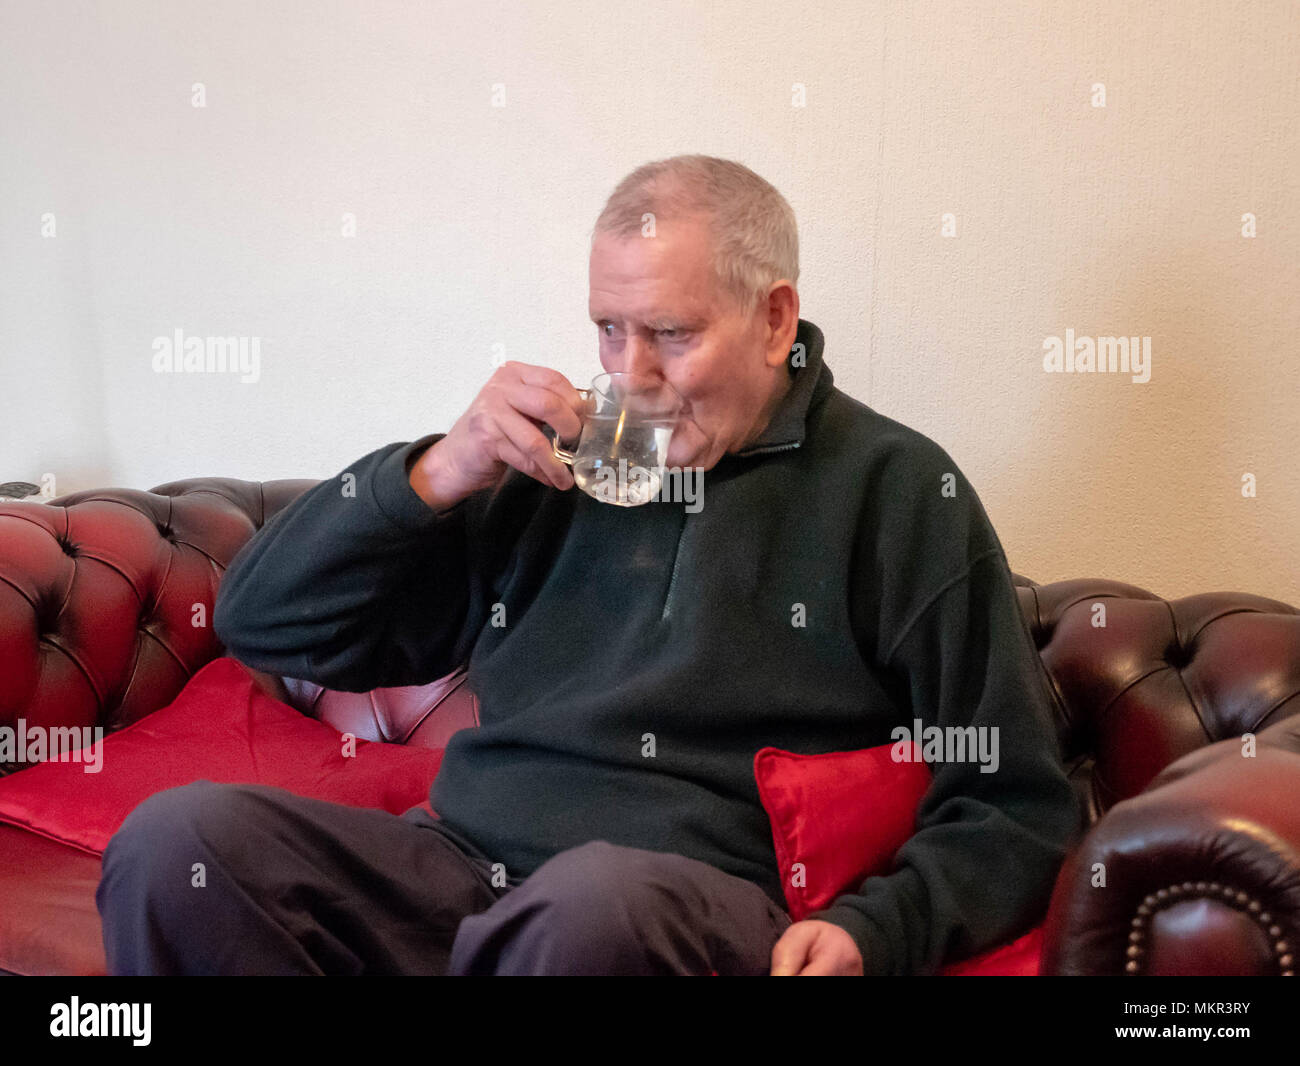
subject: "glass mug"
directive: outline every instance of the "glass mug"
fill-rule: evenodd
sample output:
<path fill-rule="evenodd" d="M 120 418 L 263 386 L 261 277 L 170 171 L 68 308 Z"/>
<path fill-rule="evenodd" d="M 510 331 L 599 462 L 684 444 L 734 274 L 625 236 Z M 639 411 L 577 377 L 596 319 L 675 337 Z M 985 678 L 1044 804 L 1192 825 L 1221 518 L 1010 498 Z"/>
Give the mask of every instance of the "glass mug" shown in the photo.
<path fill-rule="evenodd" d="M 657 497 L 665 475 L 666 459 L 673 434 L 682 419 L 683 398 L 664 380 L 640 374 L 616 372 L 596 375 L 589 388 L 578 390 L 586 405 L 580 438 L 572 452 L 562 447 L 557 434 L 551 443 L 554 456 L 571 467 L 577 487 L 598 501 L 624 507 L 639 506 Z"/>

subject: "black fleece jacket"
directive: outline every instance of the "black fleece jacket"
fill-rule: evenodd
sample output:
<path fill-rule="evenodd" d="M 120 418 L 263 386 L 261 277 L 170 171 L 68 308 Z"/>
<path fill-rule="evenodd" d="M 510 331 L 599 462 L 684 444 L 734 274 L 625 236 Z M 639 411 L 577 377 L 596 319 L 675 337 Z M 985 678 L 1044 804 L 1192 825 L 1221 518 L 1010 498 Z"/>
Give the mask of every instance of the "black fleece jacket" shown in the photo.
<path fill-rule="evenodd" d="M 658 501 L 625 510 L 509 472 L 494 486 L 436 515 L 408 484 L 409 464 L 442 433 L 377 449 L 308 491 L 279 513 L 238 553 L 221 585 L 213 624 L 230 653 L 255 668 L 348 691 L 430 682 L 466 662 L 483 723 L 452 738 L 430 798 L 442 818 L 515 876 L 525 876 L 553 854 L 594 839 L 690 856 L 757 883 L 784 908 L 771 831 L 753 780 L 753 754 L 768 745 L 802 754 L 854 750 L 889 743 L 896 726 L 996 728 L 997 771 L 970 760 L 937 763 L 915 829 L 888 875 L 874 876 L 815 915 L 846 928 L 862 951 L 866 974 L 926 973 L 1021 934 L 1042 916 L 1056 871 L 1079 825 L 1078 804 L 1059 764 L 1047 678 L 1020 613 L 1003 550 L 976 493 L 946 452 L 928 438 L 850 398 L 833 385 L 818 327 L 800 319 L 797 338 L 807 357 L 761 440 L 705 473 L 702 509 Z"/>

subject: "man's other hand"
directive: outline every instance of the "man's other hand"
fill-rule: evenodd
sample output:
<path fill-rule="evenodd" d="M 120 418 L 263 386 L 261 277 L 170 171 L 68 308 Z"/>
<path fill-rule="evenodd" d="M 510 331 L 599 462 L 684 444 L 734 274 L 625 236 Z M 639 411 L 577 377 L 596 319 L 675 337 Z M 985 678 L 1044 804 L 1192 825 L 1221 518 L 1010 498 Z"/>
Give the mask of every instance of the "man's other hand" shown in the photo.
<path fill-rule="evenodd" d="M 815 918 L 793 923 L 774 945 L 771 958 L 771 976 L 862 976 L 864 972 L 863 959 L 851 935 L 841 927 Z"/>

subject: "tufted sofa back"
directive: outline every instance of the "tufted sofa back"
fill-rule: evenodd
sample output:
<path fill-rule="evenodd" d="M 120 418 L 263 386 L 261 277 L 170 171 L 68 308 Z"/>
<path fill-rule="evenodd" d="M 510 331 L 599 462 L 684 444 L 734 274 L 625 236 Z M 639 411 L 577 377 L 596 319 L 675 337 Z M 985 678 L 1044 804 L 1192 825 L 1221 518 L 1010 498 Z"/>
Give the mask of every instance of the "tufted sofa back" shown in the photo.
<path fill-rule="evenodd" d="M 46 504 L 0 504 L 0 725 L 96 726 L 112 732 L 169 703 L 198 668 L 224 652 L 210 624 L 220 578 L 238 550 L 271 516 L 317 482 L 303 479 L 251 482 L 225 478 L 192 478 L 147 490 L 105 489 L 69 494 Z M 1287 604 L 1247 594 L 1220 592 L 1167 601 L 1141 588 L 1099 578 L 1040 585 L 1016 576 L 1019 602 L 1056 697 L 1057 726 L 1064 760 L 1093 820 L 1115 803 L 1138 794 L 1171 762 L 1212 742 L 1260 730 L 1300 712 L 1300 612 Z M 376 690 L 365 694 L 330 692 L 308 682 L 262 676 L 266 689 L 310 715 L 363 738 L 440 747 L 458 729 L 478 724 L 478 705 L 460 672 L 427 685 Z"/>

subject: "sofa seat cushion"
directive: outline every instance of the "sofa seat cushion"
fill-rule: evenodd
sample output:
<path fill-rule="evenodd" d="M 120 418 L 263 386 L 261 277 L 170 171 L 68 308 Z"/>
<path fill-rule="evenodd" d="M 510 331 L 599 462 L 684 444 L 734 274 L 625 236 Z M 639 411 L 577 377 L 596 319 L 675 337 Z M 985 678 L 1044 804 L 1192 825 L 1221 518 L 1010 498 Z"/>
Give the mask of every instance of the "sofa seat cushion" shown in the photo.
<path fill-rule="evenodd" d="M 92 976 L 104 974 L 106 966 L 95 896 L 101 870 L 101 858 L 16 826 L 0 824 L 0 970 L 13 974 L 49 976 L 62 975 Z"/>
<path fill-rule="evenodd" d="M 97 754 L 78 761 L 46 761 L 0 779 L 0 970 L 21 974 L 103 974 L 105 966 L 99 919 L 94 897 L 100 874 L 100 853 L 130 811 L 152 793 L 203 779 L 221 782 L 269 784 L 328 801 L 383 809 L 397 815 L 426 801 L 441 761 L 441 750 L 355 740 L 354 754 L 346 754 L 343 734 L 266 695 L 252 674 L 234 659 L 220 657 L 198 671 L 172 703 L 102 740 Z"/>
<path fill-rule="evenodd" d="M 399 814 L 425 799 L 441 761 L 441 750 L 344 739 L 343 734 L 264 694 L 250 673 L 233 658 L 223 657 L 210 662 L 195 674 L 172 703 L 102 740 L 97 760 L 44 762 L 0 780 L 0 820 L 97 855 L 133 808 L 154 793 L 203 779 L 226 783 L 254 783 L 281 787 L 298 794 L 349 805 L 376 808 Z"/>

